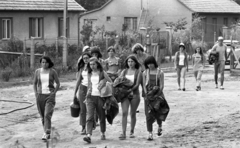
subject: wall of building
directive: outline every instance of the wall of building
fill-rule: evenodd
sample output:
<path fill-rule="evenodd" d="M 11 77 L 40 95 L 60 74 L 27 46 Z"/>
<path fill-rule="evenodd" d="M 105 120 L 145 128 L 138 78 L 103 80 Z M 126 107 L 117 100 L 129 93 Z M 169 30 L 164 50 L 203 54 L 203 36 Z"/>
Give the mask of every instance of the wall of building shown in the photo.
<path fill-rule="evenodd" d="M 148 21 L 152 21 L 152 26 L 155 27 L 159 27 L 163 29 L 161 30 L 165 30 L 166 26 L 162 23 L 165 22 L 176 22 L 178 19 L 186 17 L 186 19 L 189 23 L 190 26 L 191 22 L 192 12 L 183 5 L 176 0 L 169 0 L 165 1 L 155 0 L 114 0 L 101 10 L 91 13 L 89 13 L 85 15 L 80 18 L 80 28 L 81 30 L 85 19 L 97 19 L 96 26 L 100 26 L 104 25 L 106 30 L 108 31 L 112 31 L 116 30 L 120 34 L 122 30 L 122 26 L 124 22 L 124 17 L 137 17 L 139 22 L 141 12 L 141 8 L 149 9 L 149 15 L 147 23 Z M 111 16 L 111 21 L 106 20 L 107 16 Z"/>
<path fill-rule="evenodd" d="M 218 36 L 223 36 L 222 27 L 223 29 L 224 23 L 224 18 L 228 18 L 228 26 L 226 27 L 229 27 L 234 23 L 236 18 L 240 19 L 240 14 L 228 14 L 226 13 L 222 14 L 201 14 L 199 15 L 206 18 L 206 23 L 204 20 L 203 23 L 204 28 L 207 28 L 204 31 L 205 35 L 204 36 L 204 41 L 208 43 L 213 44 L 214 42 L 214 40 L 215 39 L 216 42 Z M 213 21 L 214 18 L 216 18 L 216 37 L 214 39 L 214 24 Z"/>
<path fill-rule="evenodd" d="M 50 12 L 34 11 L 30 12 L 28 11 L 22 12 L 24 11 L 19 12 L 9 11 L 3 11 L 1 12 L 0 13 L 0 17 L 8 17 L 12 18 L 13 23 L 13 30 L 12 32 L 14 37 L 18 38 L 18 39 L 22 40 L 26 39 L 27 41 L 27 46 L 30 46 L 29 27 L 29 18 L 32 17 L 43 17 L 44 27 L 44 37 L 41 39 L 37 39 L 37 42 L 41 43 L 45 42 L 47 44 L 51 44 L 55 42 L 58 36 L 58 18 L 63 17 L 63 12 L 49 11 Z M 76 45 L 78 42 L 78 20 L 79 12 L 70 12 L 69 11 L 68 16 L 70 19 L 70 23 L 69 21 L 70 28 L 69 32 L 70 36 L 69 39 L 69 43 L 71 44 L 75 43 Z"/>
<path fill-rule="evenodd" d="M 82 30 L 82 27 L 85 19 L 96 19 L 97 21 L 95 25 L 92 27 L 98 26 L 100 27 L 104 25 L 105 26 L 105 30 L 110 31 L 114 31 L 115 29 L 118 33 L 122 32 L 122 26 L 124 23 L 124 17 L 138 17 L 139 20 L 139 18 L 141 10 L 141 0 L 114 0 L 111 2 L 101 10 L 91 13 L 85 15 L 80 18 L 80 30 Z M 111 21 L 107 21 L 107 17 L 110 17 Z"/>

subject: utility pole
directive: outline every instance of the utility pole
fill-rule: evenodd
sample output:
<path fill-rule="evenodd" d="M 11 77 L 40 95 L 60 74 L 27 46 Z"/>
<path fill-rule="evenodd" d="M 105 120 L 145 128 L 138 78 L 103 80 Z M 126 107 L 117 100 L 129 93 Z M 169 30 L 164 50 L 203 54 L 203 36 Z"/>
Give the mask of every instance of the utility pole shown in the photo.
<path fill-rule="evenodd" d="M 68 53 L 67 48 L 67 34 L 66 30 L 67 20 L 67 9 L 68 5 L 67 7 L 68 0 L 64 0 L 64 8 L 63 23 L 63 67 L 64 69 L 67 68 L 67 57 Z"/>

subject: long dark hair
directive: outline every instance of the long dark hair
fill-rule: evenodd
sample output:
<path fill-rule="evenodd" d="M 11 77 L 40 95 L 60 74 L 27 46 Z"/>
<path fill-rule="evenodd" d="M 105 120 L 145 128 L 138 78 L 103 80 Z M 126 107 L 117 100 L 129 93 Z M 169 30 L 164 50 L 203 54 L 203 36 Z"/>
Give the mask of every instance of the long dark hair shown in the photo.
<path fill-rule="evenodd" d="M 84 55 L 87 55 L 90 59 L 91 57 L 90 53 L 86 52 L 84 52 L 81 56 L 81 58 L 79 62 L 78 63 L 77 67 L 78 71 L 83 68 L 85 64 L 83 58 Z"/>
<path fill-rule="evenodd" d="M 51 57 L 45 56 L 41 57 L 40 62 L 41 64 L 43 58 L 44 59 L 45 59 L 48 64 L 49 64 L 48 68 L 52 68 L 54 65 L 54 64 L 50 58 Z"/>
<path fill-rule="evenodd" d="M 148 66 L 148 64 L 154 64 L 155 68 L 159 67 L 158 66 L 158 65 L 155 58 L 152 56 L 148 56 L 144 61 L 144 65 L 146 69 L 150 68 Z"/>
<path fill-rule="evenodd" d="M 138 69 L 140 68 L 140 64 L 137 59 L 135 55 L 130 55 L 126 58 L 125 63 L 125 67 L 128 68 L 129 68 L 128 63 L 128 59 L 132 59 L 135 63 L 135 68 Z"/>
<path fill-rule="evenodd" d="M 103 71 L 103 68 L 101 64 L 97 58 L 95 57 L 91 57 L 89 60 L 88 65 L 87 63 L 88 73 L 91 74 L 92 72 L 92 70 L 90 66 L 90 62 L 94 61 L 97 65 L 97 69 L 101 72 Z"/>

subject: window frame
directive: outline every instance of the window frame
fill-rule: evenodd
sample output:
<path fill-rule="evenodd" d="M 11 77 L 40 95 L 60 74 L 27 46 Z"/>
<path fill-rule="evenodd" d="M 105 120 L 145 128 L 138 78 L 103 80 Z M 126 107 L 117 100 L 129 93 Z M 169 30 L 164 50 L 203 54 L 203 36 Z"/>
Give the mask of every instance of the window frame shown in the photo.
<path fill-rule="evenodd" d="M 13 33 L 13 18 L 11 17 L 0 17 L 0 40 L 8 40 L 12 37 Z M 9 26 L 10 27 L 8 27 L 7 23 L 5 26 L 7 26 L 7 29 L 7 30 L 4 29 L 3 26 L 4 28 L 4 23 L 3 22 L 4 20 L 9 21 L 10 21 Z M 6 37 L 4 37 L 4 31 L 6 35 Z M 9 31 L 8 29 L 9 28 Z"/>
<path fill-rule="evenodd" d="M 30 17 L 29 20 L 29 38 L 34 37 L 34 38 L 43 39 L 44 37 L 44 18 L 42 17 Z M 35 29 L 34 27 L 35 30 L 33 30 L 33 28 L 35 24 Z M 38 36 L 35 35 L 36 32 Z M 39 29 L 39 25 L 41 25 L 40 27 Z M 36 29 L 37 27 L 38 29 L 37 31 Z M 34 31 L 34 33 L 33 35 L 33 31 Z M 41 36 L 38 35 L 41 34 Z M 35 23 L 34 25 L 33 22 Z M 40 28 L 40 32 L 39 30 Z M 40 20 L 42 21 L 39 21 Z"/>
<path fill-rule="evenodd" d="M 138 17 L 124 17 L 124 23 L 127 27 L 127 30 L 130 30 L 137 31 L 137 27 L 138 23 L 137 25 Z M 130 23 L 130 28 L 129 26 Z"/>

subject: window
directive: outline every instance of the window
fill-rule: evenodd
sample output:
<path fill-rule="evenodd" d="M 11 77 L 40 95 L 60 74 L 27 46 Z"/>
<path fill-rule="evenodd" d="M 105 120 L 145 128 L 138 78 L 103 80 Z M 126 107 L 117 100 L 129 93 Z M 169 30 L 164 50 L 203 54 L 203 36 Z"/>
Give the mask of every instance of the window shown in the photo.
<path fill-rule="evenodd" d="M 12 18 L 0 18 L 0 39 L 10 39 L 12 34 Z"/>
<path fill-rule="evenodd" d="M 107 16 L 106 21 L 111 21 L 111 17 L 109 16 Z"/>
<path fill-rule="evenodd" d="M 43 18 L 30 18 L 29 21 L 29 38 L 33 37 L 42 38 L 43 38 L 43 28 L 44 30 L 43 25 Z"/>
<path fill-rule="evenodd" d="M 62 17 L 58 19 L 58 37 L 62 37 L 64 35 L 63 32 L 64 31 L 63 28 L 64 30 L 63 25 L 63 18 Z M 69 29 L 70 31 L 69 24 L 69 18 L 67 18 L 66 27 L 66 37 L 70 37 L 69 34 Z"/>
<path fill-rule="evenodd" d="M 216 32 L 217 34 L 217 18 L 213 18 L 212 21 L 213 28 L 213 32 Z"/>
<path fill-rule="evenodd" d="M 92 26 L 93 29 L 96 25 L 97 19 L 84 19 L 84 25 L 88 24 L 88 25 Z"/>
<path fill-rule="evenodd" d="M 136 31 L 137 29 L 137 17 L 125 17 L 124 20 L 124 24 L 128 27 L 126 28 L 132 30 Z"/>
<path fill-rule="evenodd" d="M 223 22 L 224 26 L 228 27 L 228 18 L 224 18 Z"/>

